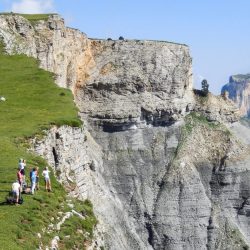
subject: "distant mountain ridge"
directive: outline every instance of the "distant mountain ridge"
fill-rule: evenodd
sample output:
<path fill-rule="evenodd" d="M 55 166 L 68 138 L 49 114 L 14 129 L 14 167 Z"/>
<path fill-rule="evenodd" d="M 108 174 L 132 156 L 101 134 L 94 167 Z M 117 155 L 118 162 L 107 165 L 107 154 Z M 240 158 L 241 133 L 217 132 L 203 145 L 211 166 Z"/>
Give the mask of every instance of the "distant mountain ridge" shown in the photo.
<path fill-rule="evenodd" d="M 229 81 L 229 83 L 228 83 L 222 87 L 221 93 L 223 93 L 227 91 L 229 95 L 228 95 L 230 99 L 234 101 L 237 106 L 239 107 L 241 115 L 244 116 L 250 117 L 250 73 L 246 74 L 239 74 L 230 76 Z"/>
<path fill-rule="evenodd" d="M 250 73 L 248 74 L 240 74 L 234 75 L 230 77 L 229 82 L 238 82 L 240 83 L 244 81 L 250 81 Z"/>

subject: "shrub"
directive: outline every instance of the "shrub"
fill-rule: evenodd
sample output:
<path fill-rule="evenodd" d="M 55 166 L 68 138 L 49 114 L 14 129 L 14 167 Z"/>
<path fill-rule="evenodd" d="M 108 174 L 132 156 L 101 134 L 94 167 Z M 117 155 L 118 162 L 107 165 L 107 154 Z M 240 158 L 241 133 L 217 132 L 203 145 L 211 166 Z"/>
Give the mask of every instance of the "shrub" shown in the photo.
<path fill-rule="evenodd" d="M 206 96 L 207 96 L 209 91 L 208 88 L 209 90 L 209 85 L 206 79 L 204 79 L 204 81 L 203 79 L 201 83 L 203 95 Z"/>

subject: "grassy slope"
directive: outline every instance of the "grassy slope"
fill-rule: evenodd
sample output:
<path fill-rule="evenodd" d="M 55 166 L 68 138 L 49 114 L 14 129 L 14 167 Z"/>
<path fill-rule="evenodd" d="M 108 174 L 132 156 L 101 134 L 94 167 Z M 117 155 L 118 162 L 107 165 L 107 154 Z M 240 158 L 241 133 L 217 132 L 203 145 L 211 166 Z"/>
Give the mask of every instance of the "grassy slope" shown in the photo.
<path fill-rule="evenodd" d="M 12 182 L 16 179 L 16 171 L 18 158 L 22 157 L 27 159 L 28 169 L 34 166 L 39 166 L 41 170 L 46 164 L 42 159 L 29 153 L 19 144 L 17 144 L 17 138 L 29 137 L 39 132 L 42 127 L 49 127 L 49 124 L 72 124 L 78 127 L 81 123 L 77 117 L 77 110 L 74 105 L 72 95 L 69 90 L 59 88 L 54 84 L 52 74 L 38 68 L 38 64 L 34 59 L 21 55 L 10 56 L 4 55 L 0 47 L 0 96 L 6 97 L 7 102 L 0 102 L 0 177 L 0 202 L 3 202 L 11 187 Z M 56 218 L 58 211 L 69 209 L 65 203 L 66 197 L 66 193 L 53 176 L 52 183 L 53 193 L 45 193 L 42 180 L 40 184 L 42 188 L 35 196 L 24 195 L 24 204 L 18 207 L 5 205 L 0 205 L 0 249 L 34 249 L 38 247 L 39 241 L 37 234 L 39 232 L 49 224 L 51 217 Z M 85 225 L 91 235 L 93 226 L 96 222 L 95 218 L 92 212 L 91 204 L 86 202 L 81 204 L 82 209 L 90 211 L 88 220 L 79 225 L 72 224 L 68 227 L 68 231 L 75 232 L 79 228 L 84 229 Z M 48 235 L 45 233 L 42 240 L 46 245 L 53 235 Z M 65 247 L 62 240 L 62 248 Z"/>
<path fill-rule="evenodd" d="M 8 12 L 4 13 L 0 13 L 2 15 L 9 15 L 13 14 L 22 16 L 31 22 L 35 22 L 41 20 L 47 21 L 50 15 L 53 15 L 53 13 L 49 14 L 25 14 L 13 13 Z"/>
<path fill-rule="evenodd" d="M 47 21 L 49 17 L 51 14 L 17 14 L 22 16 L 23 16 L 23 17 L 32 22 L 32 21 L 36 21 L 43 20 Z"/>

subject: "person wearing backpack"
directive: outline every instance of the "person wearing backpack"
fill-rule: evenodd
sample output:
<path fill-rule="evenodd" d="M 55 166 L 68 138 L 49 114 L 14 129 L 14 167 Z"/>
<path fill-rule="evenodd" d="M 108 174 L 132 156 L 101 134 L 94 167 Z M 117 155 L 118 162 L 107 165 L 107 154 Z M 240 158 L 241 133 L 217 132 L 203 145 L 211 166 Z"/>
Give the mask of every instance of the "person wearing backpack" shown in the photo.
<path fill-rule="evenodd" d="M 19 203 L 19 199 L 21 191 L 21 185 L 20 185 L 18 180 L 16 180 L 12 185 L 12 193 L 14 197 L 15 201 L 15 204 L 18 205 Z"/>

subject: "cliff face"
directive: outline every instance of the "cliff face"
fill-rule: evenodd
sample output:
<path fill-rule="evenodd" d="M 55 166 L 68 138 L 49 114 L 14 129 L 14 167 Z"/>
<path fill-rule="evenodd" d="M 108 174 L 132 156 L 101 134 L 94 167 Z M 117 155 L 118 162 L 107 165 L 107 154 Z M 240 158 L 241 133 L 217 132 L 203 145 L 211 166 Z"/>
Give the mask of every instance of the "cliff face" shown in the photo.
<path fill-rule="evenodd" d="M 77 129 L 65 127 L 51 129 L 44 140 L 33 142 L 35 151 L 47 159 L 50 164 L 54 166 L 60 180 L 71 194 L 82 199 L 90 198 L 94 205 L 99 221 L 97 241 L 104 240 L 107 249 L 247 249 L 250 239 L 249 230 L 250 196 L 250 163 L 248 147 L 231 135 L 225 127 L 219 125 L 210 127 L 187 116 L 184 128 L 188 130 L 184 134 L 182 124 L 177 124 L 167 127 L 156 127 L 110 133 L 101 131 L 93 133 L 95 138 L 85 129 Z M 248 129 L 243 127 L 239 124 L 234 124 L 232 132 L 247 143 L 250 141 Z"/>
<path fill-rule="evenodd" d="M 168 43 L 164 42 L 144 41 L 117 41 L 91 40 L 91 51 L 95 64 L 88 73 L 89 77 L 78 87 L 76 94 L 77 100 L 81 113 L 88 116 L 88 121 L 104 127 L 104 130 L 112 132 L 130 129 L 134 129 L 148 125 L 157 126 L 161 126 L 170 124 L 184 116 L 188 109 L 192 109 L 194 99 L 192 89 L 192 81 L 191 60 L 187 46 Z"/>
<path fill-rule="evenodd" d="M 54 168 L 60 180 L 71 194 L 80 198 L 89 198 L 93 203 L 99 221 L 97 241 L 104 241 L 107 249 L 246 249 L 250 244 L 249 226 L 250 200 L 250 167 L 248 143 L 250 139 L 242 143 L 235 137 L 246 138 L 239 124 L 230 132 L 222 123 L 228 124 L 238 119 L 237 111 L 230 101 L 210 95 L 205 99 L 194 94 L 192 90 L 192 64 L 187 46 L 173 43 L 148 41 L 116 41 L 90 40 L 78 31 L 66 28 L 57 16 L 52 17 L 46 22 L 42 21 L 31 27 L 26 19 L 15 16 L 0 17 L 0 34 L 6 43 L 10 38 L 7 48 L 8 53 L 25 53 L 40 59 L 42 67 L 57 73 L 57 84 L 74 90 L 75 100 L 84 123 L 84 128 L 80 129 L 64 127 L 51 129 L 43 140 L 33 139 L 33 150 L 47 159 Z M 23 46 L 33 39 L 35 43 L 29 48 Z M 60 61 L 55 56 L 62 53 Z M 50 47 L 48 41 L 53 41 Z M 76 34 L 79 39 L 75 40 Z"/>
<path fill-rule="evenodd" d="M 40 21 L 33 23 L 31 23 L 23 17 L 18 15 L 0 15 L 0 36 L 3 40 L 6 46 L 5 49 L 10 54 L 25 54 L 39 60 L 41 68 L 55 73 L 56 77 L 56 82 L 59 86 L 73 89 L 76 84 L 82 82 L 85 78 L 85 72 L 87 72 L 88 65 L 92 63 L 91 57 L 89 54 L 89 42 L 85 34 L 77 30 L 65 27 L 63 19 L 57 15 L 53 15 L 49 17 L 48 21 Z"/>
<path fill-rule="evenodd" d="M 222 93 L 226 91 L 229 93 L 229 98 L 234 101 L 235 104 L 239 107 L 241 115 L 244 116 L 250 117 L 250 74 L 246 74 L 248 75 L 239 75 L 231 76 L 228 84 L 224 85 L 221 91 Z"/>

